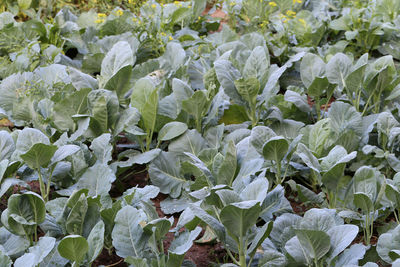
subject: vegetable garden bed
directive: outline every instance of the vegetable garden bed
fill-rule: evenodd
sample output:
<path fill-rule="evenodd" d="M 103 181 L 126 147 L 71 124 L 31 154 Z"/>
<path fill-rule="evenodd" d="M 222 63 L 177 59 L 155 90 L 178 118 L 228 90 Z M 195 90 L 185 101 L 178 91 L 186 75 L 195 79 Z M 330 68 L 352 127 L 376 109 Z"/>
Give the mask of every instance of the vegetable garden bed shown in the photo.
<path fill-rule="evenodd" d="M 400 49 L 400 0 L 351 1 L 345 0 L 261 0 L 219 1 L 195 0 L 182 2 L 86 1 L 21 1 L 0 1 L 0 262 L 0 266 L 126 266 L 145 267 L 210 266 L 271 267 L 275 266 L 348 267 L 400 266 L 400 75 L 399 71 Z"/>

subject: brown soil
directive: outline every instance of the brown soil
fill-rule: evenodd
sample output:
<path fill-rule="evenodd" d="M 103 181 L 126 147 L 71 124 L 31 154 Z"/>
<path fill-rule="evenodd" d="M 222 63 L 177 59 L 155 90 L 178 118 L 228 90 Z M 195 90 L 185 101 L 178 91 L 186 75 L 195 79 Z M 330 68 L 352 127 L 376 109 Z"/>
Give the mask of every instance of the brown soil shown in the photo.
<path fill-rule="evenodd" d="M 123 259 L 117 255 L 116 255 L 114 250 L 113 249 L 111 256 L 108 251 L 108 250 L 104 248 L 100 255 L 98 257 L 93 263 L 92 266 L 98 266 L 103 265 L 107 266 L 120 267 L 127 267 L 128 265 L 129 264 L 125 263 Z"/>
<path fill-rule="evenodd" d="M 308 105 L 312 108 L 314 104 L 314 100 L 312 100 L 312 98 L 308 96 L 307 97 Z M 336 99 L 333 97 L 332 96 L 330 100 L 329 100 L 327 109 L 329 109 L 333 101 L 334 102 Z M 323 110 L 324 110 L 326 105 L 325 104 L 321 104 L 321 105 L 320 109 Z"/>

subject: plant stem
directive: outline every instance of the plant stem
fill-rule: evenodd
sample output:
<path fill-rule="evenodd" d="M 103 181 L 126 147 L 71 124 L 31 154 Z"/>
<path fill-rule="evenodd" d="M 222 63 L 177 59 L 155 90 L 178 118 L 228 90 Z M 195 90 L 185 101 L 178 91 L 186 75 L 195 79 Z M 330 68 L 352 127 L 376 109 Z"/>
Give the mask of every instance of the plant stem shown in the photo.
<path fill-rule="evenodd" d="M 281 178 L 281 162 L 277 161 L 276 163 L 277 167 L 276 178 L 276 184 L 280 184 L 282 183 Z"/>
<path fill-rule="evenodd" d="M 41 195 L 45 202 L 47 202 L 46 195 L 46 190 L 45 185 L 43 181 L 43 178 L 39 167 L 37 170 L 39 179 L 39 183 L 40 187 Z"/>

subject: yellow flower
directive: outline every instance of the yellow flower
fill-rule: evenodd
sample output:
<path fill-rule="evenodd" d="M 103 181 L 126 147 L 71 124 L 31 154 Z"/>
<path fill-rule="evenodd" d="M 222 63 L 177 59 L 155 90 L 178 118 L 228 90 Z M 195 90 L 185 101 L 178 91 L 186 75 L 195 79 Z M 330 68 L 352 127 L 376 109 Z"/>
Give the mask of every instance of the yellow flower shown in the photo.
<path fill-rule="evenodd" d="M 201 17 L 199 15 L 198 20 L 201 20 Z"/>
<path fill-rule="evenodd" d="M 169 40 L 172 41 L 173 39 L 173 37 L 171 36 L 169 36 Z"/>
<path fill-rule="evenodd" d="M 134 22 L 137 22 L 138 20 L 138 19 L 134 17 L 135 18 L 132 18 L 133 23 Z"/>
<path fill-rule="evenodd" d="M 174 3 L 173 1 L 174 5 L 178 6 L 180 3 L 179 1 L 174 1 Z"/>
<path fill-rule="evenodd" d="M 300 5 L 302 2 L 302 0 L 293 0 L 293 4 L 299 3 Z"/>
<path fill-rule="evenodd" d="M 306 21 L 303 19 L 298 19 L 299 22 L 305 27 L 306 27 Z"/>
<path fill-rule="evenodd" d="M 128 0 L 129 5 L 130 4 L 133 4 L 134 0 Z"/>
<path fill-rule="evenodd" d="M 163 36 L 166 36 L 166 33 L 164 32 L 159 33 Z"/>
<path fill-rule="evenodd" d="M 99 24 L 104 22 L 104 19 L 98 19 L 94 22 L 98 24 Z"/>
<path fill-rule="evenodd" d="M 193 7 L 191 6 L 190 4 L 188 7 L 189 9 Z"/>
<path fill-rule="evenodd" d="M 99 13 L 97 14 L 98 18 L 103 18 L 107 17 L 107 15 L 103 13 Z"/>
<path fill-rule="evenodd" d="M 116 15 L 119 16 L 123 15 L 123 11 L 119 9 L 119 10 L 116 11 Z"/>
<path fill-rule="evenodd" d="M 233 6 L 237 4 L 234 2 L 230 2 L 230 4 L 228 5 Z"/>
<path fill-rule="evenodd" d="M 285 13 L 289 16 L 295 16 L 296 14 L 297 13 L 291 10 L 289 10 Z"/>
<path fill-rule="evenodd" d="M 276 7 L 277 6 L 276 2 L 269 2 L 269 6 L 274 7 Z"/>
<path fill-rule="evenodd" d="M 152 4 L 151 7 L 151 8 L 155 9 L 157 7 L 156 4 Z"/>

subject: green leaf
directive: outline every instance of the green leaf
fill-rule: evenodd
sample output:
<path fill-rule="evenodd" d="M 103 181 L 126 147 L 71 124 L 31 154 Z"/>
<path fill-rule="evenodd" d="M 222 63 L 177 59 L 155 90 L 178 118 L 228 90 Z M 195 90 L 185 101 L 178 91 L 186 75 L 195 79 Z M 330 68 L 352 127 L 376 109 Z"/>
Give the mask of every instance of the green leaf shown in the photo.
<path fill-rule="evenodd" d="M 251 259 L 254 256 L 258 249 L 271 232 L 273 227 L 273 222 L 271 221 L 269 222 L 268 222 L 262 227 L 258 229 L 257 233 L 252 242 L 250 247 L 247 249 Z"/>
<path fill-rule="evenodd" d="M 9 159 L 15 149 L 15 145 L 13 140 L 10 134 L 6 131 L 0 131 L 0 161 L 4 160 L 5 159 Z"/>
<path fill-rule="evenodd" d="M 173 156 L 172 152 L 162 152 L 157 158 L 153 160 L 149 167 L 149 174 L 151 182 L 156 186 L 160 187 L 160 192 L 169 195 L 174 198 L 178 197 L 181 193 L 182 188 L 187 185 L 188 181 L 180 174 L 180 166 L 178 165 L 177 158 Z"/>
<path fill-rule="evenodd" d="M 329 82 L 327 78 L 325 77 L 316 77 L 308 88 L 307 91 L 308 95 L 314 98 L 321 98 L 324 91 L 324 90 L 328 90 L 329 84 Z"/>
<path fill-rule="evenodd" d="M 125 96 L 130 89 L 131 89 L 131 85 L 132 85 L 130 81 L 132 73 L 132 68 L 130 65 L 122 68 L 110 78 L 107 82 L 104 87 L 104 89 L 107 89 L 111 91 L 115 91 L 118 97 L 120 103 L 124 103 L 127 101 L 126 100 Z"/>
<path fill-rule="evenodd" d="M 355 225 L 339 225 L 333 227 L 326 232 L 330 237 L 331 247 L 329 254 L 329 258 L 332 259 L 334 258 L 342 252 L 345 248 L 349 246 L 357 235 L 359 231 L 359 228 Z"/>
<path fill-rule="evenodd" d="M 330 241 L 330 237 L 327 233 L 320 231 L 316 230 L 296 229 L 295 232 L 301 246 L 308 257 L 319 260 L 328 253 L 331 247 Z"/>
<path fill-rule="evenodd" d="M 240 238 L 246 236 L 248 230 L 253 226 L 254 226 L 260 214 L 261 208 L 257 201 L 242 201 L 244 202 L 233 203 L 223 208 L 220 214 L 221 221 L 231 235 L 234 235 L 231 237 Z"/>
<path fill-rule="evenodd" d="M 114 228 L 112 232 L 112 243 L 116 250 L 117 255 L 125 258 L 129 256 L 136 257 L 142 257 L 144 253 L 147 246 L 148 239 L 150 238 L 150 235 L 144 232 L 140 224 L 145 218 L 145 214 L 143 212 L 136 209 L 131 206 L 126 206 L 119 210 L 115 218 L 115 224 Z"/>
<path fill-rule="evenodd" d="M 131 99 L 131 105 L 139 110 L 140 114 L 141 114 L 144 125 L 147 131 L 154 129 L 157 112 L 158 102 L 158 91 L 152 81 L 148 78 L 142 78 L 136 82 L 132 92 Z"/>
<path fill-rule="evenodd" d="M 181 8 L 176 9 L 172 15 L 171 16 L 171 22 L 169 23 L 173 24 L 171 25 L 179 23 L 187 18 L 189 18 L 191 14 L 191 9 L 185 7 L 181 7 Z"/>
<path fill-rule="evenodd" d="M 161 128 L 161 129 L 158 134 L 158 140 L 163 141 L 165 141 L 170 140 L 179 136 L 186 132 L 186 131 L 188 128 L 188 127 L 185 123 L 179 122 L 171 122 L 166 124 Z"/>
<path fill-rule="evenodd" d="M 325 64 L 322 59 L 318 56 L 310 53 L 307 53 L 303 58 L 300 65 L 300 71 L 301 79 L 306 88 L 309 88 L 314 81 L 317 77 L 322 77 L 325 73 Z"/>
<path fill-rule="evenodd" d="M 55 238 L 51 237 L 43 236 L 45 237 L 41 237 L 35 246 L 29 248 L 29 252 L 20 257 L 15 261 L 14 266 L 17 267 L 35 266 L 42 262 L 45 257 L 52 251 L 55 246 L 56 242 Z"/>
<path fill-rule="evenodd" d="M 180 234 L 171 244 L 171 245 L 168 250 L 168 256 L 167 267 L 181 266 L 184 258 L 184 254 L 192 247 L 194 241 L 200 233 L 202 231 L 201 227 L 196 227 L 195 230 L 189 232 L 187 231 Z"/>
<path fill-rule="evenodd" d="M 216 175 L 217 179 L 217 184 L 224 184 L 230 186 L 232 185 L 234 179 L 236 174 L 237 164 L 237 154 L 236 147 L 233 141 L 232 140 L 228 143 L 225 156 L 223 161 L 221 165 L 219 166 L 218 170 L 218 174 Z"/>
<path fill-rule="evenodd" d="M 76 234 L 81 235 L 83 232 L 83 228 L 85 220 L 85 217 L 87 213 L 88 209 L 88 203 L 85 194 L 81 194 L 77 200 L 73 204 L 71 207 L 71 211 L 70 211 L 68 216 L 66 219 L 65 225 L 66 231 L 70 234 Z"/>
<path fill-rule="evenodd" d="M 373 211 L 374 211 L 374 205 L 372 201 L 367 194 L 360 192 L 355 192 L 353 198 L 354 196 L 354 201 L 353 201 L 355 206 L 360 209 L 367 214 L 368 214 Z"/>
<path fill-rule="evenodd" d="M 381 235 L 379 237 L 377 245 L 376 250 L 379 255 L 385 262 L 389 263 L 393 263 L 393 259 L 389 256 L 390 252 L 394 250 L 398 250 L 398 249 L 400 245 L 400 226 L 398 226 L 394 229 L 389 231 L 388 232 Z"/>
<path fill-rule="evenodd" d="M 242 98 L 239 94 L 237 90 L 234 82 L 240 78 L 240 73 L 233 65 L 230 61 L 226 60 L 218 59 L 220 60 L 215 61 L 214 64 L 215 69 L 218 80 L 223 88 L 225 93 L 229 96 L 234 103 L 240 105 L 244 105 L 245 103 Z"/>
<path fill-rule="evenodd" d="M 90 233 L 87 240 L 89 248 L 87 254 L 88 259 L 89 263 L 93 262 L 98 256 L 101 252 L 103 248 L 104 238 L 105 229 L 105 225 L 103 221 L 100 220 L 93 228 Z"/>
<path fill-rule="evenodd" d="M 271 129 L 269 127 L 263 126 L 257 126 L 252 129 L 250 137 L 250 142 L 252 146 L 256 149 L 258 153 L 263 154 L 263 147 L 266 141 L 275 136 L 276 136 L 275 132 Z"/>
<path fill-rule="evenodd" d="M 48 145 L 40 143 L 36 143 L 38 144 L 33 145 L 30 150 L 26 153 L 20 156 L 24 161 L 30 168 L 38 170 L 42 167 L 45 168 L 51 161 L 51 160 L 57 149 L 57 146 L 52 145 Z"/>
<path fill-rule="evenodd" d="M 255 107 L 257 103 L 257 98 L 260 88 L 260 84 L 259 80 L 255 77 L 250 77 L 246 78 L 242 78 L 234 81 L 234 83 L 238 92 L 243 99 L 247 102 L 250 108 L 255 108 Z"/>
<path fill-rule="evenodd" d="M 263 155 L 265 159 L 269 160 L 273 160 L 277 163 L 281 162 L 284 157 L 288 151 L 289 147 L 289 143 L 288 142 L 284 137 L 277 136 L 271 138 L 264 144 L 263 149 Z"/>
<path fill-rule="evenodd" d="M 7 267 L 11 267 L 12 265 L 12 260 L 8 257 L 10 256 L 8 256 L 4 253 L 6 252 L 0 251 L 0 266 Z"/>
<path fill-rule="evenodd" d="M 101 70 L 100 74 L 105 81 L 107 81 L 116 74 L 120 70 L 124 67 L 135 64 L 135 58 L 133 54 L 132 49 L 129 43 L 125 41 L 119 41 L 114 45 L 104 58 L 101 64 Z"/>
<path fill-rule="evenodd" d="M 18 0 L 17 3 L 18 1 L 18 5 L 22 10 L 26 10 L 31 6 L 32 0 Z"/>
<path fill-rule="evenodd" d="M 338 84 L 340 88 L 342 88 L 347 85 L 346 84 L 345 80 L 348 75 L 350 72 L 352 66 L 352 62 L 350 58 L 346 55 L 342 53 L 337 53 L 332 57 L 326 65 L 326 75 L 330 83 L 334 84 Z"/>
<path fill-rule="evenodd" d="M 45 209 L 45 205 L 43 199 L 37 194 L 33 192 L 27 192 L 23 194 L 13 194 L 8 200 L 8 208 L 9 216 L 19 223 L 25 225 L 33 225 L 42 223 L 45 219 L 46 210 Z"/>
<path fill-rule="evenodd" d="M 200 133 L 193 129 L 191 130 L 187 130 L 184 134 L 172 141 L 171 142 L 168 147 L 168 151 L 171 152 L 183 153 L 186 152 L 190 153 L 196 156 L 200 156 L 199 155 L 202 150 L 207 148 L 207 144 L 205 139 L 204 139 Z"/>
<path fill-rule="evenodd" d="M 245 106 L 233 104 L 234 105 L 230 105 L 228 109 L 224 110 L 224 113 L 222 117 L 219 122 L 224 124 L 227 125 L 236 124 L 240 124 L 244 122 L 249 121 L 250 119 L 247 114 Z"/>
<path fill-rule="evenodd" d="M 77 235 L 70 235 L 65 237 L 64 237 L 60 242 L 58 246 L 58 251 L 62 257 L 63 257 L 78 265 L 84 260 L 85 256 L 89 249 L 89 246 L 87 241 L 84 237 Z"/>
<path fill-rule="evenodd" d="M 52 165 L 61 161 L 75 153 L 79 150 L 80 150 L 80 147 L 76 145 L 64 145 L 60 147 L 59 147 L 54 154 L 51 160 L 51 163 Z"/>
<path fill-rule="evenodd" d="M 110 189 L 111 189 L 111 185 L 116 179 L 115 175 L 112 171 L 107 165 L 98 163 L 91 167 L 86 170 L 82 175 L 77 184 L 78 189 L 89 189 L 88 195 L 94 197 L 101 195 L 107 195 Z"/>

